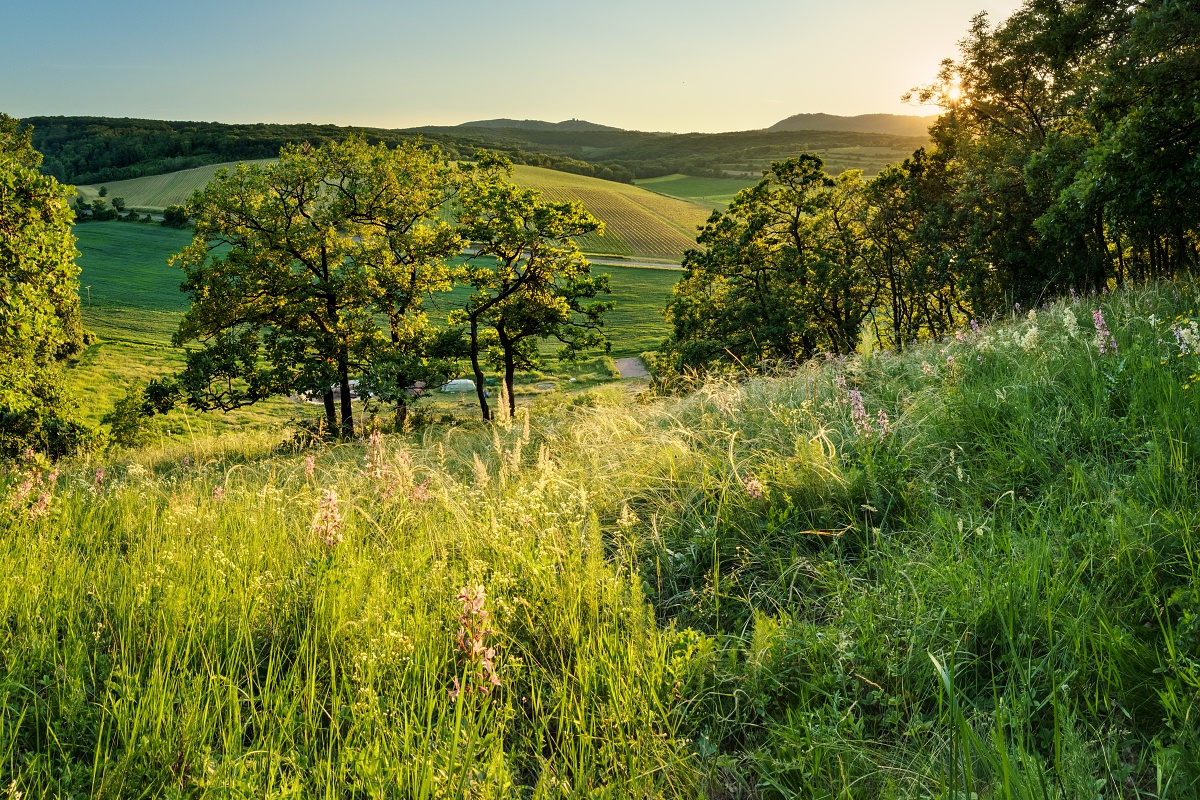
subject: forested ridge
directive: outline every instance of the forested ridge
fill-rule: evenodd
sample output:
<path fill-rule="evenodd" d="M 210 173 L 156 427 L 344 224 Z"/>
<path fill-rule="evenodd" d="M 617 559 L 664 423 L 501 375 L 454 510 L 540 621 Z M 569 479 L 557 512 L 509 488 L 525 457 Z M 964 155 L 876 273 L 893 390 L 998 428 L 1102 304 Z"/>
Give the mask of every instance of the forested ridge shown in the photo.
<path fill-rule="evenodd" d="M 404 130 L 309 124 L 235 124 L 94 117 L 27 117 L 21 122 L 33 128 L 33 144 L 44 156 L 43 171 L 66 183 L 93 184 L 166 173 L 215 163 L 275 157 L 283 145 L 308 142 L 317 147 L 358 133 L 371 142 L 393 146 L 419 137 L 428 144 L 436 144 L 449 158 L 471 157 L 480 147 L 498 151 L 514 162 L 621 182 L 676 173 L 704 176 L 722 176 L 727 166 L 755 172 L 771 160 L 810 150 L 832 148 L 881 148 L 903 153 L 921 145 L 924 139 L 871 133 L 815 131 L 802 132 L 756 131 L 715 134 L 665 134 L 609 130 L 543 130 L 519 128 L 429 127 Z"/>

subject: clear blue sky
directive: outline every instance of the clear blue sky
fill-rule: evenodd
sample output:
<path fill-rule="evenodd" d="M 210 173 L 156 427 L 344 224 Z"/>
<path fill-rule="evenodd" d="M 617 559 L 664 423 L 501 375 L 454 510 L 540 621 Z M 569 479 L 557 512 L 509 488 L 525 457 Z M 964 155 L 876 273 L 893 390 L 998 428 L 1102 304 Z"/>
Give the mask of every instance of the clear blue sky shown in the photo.
<path fill-rule="evenodd" d="M 912 86 L 929 82 L 942 58 L 953 55 L 973 13 L 986 10 L 999 21 L 1019 5 L 1018 0 L 596 0 L 586 3 L 563 0 L 223 0 L 5 0 L 0 27 L 0 110 L 13 116 L 88 115 L 235 122 L 315 122 L 400 127 L 502 117 L 560 120 L 574 117 L 640 130 L 719 131 L 762 128 L 794 113 L 933 113 L 903 105 L 898 97 Z"/>

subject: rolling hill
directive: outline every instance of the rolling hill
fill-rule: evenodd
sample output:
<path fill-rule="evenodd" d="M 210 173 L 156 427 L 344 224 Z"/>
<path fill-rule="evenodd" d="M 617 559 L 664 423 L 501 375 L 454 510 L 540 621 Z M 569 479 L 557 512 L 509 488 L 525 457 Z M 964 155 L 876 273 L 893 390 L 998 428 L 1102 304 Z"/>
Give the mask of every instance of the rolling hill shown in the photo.
<path fill-rule="evenodd" d="M 587 236 L 579 242 L 588 253 L 677 263 L 686 248 L 693 246 L 697 227 L 706 221 L 712 206 L 653 192 L 639 187 L 532 166 L 517 166 L 513 177 L 519 184 L 541 190 L 547 199 L 558 201 L 579 201 L 606 224 L 605 236 Z M 233 164 L 218 164 L 171 173 L 107 183 L 108 197 L 123 197 L 130 208 L 151 211 L 186 202 L 195 190 L 204 186 L 219 169 Z M 99 185 L 77 186 L 80 197 L 89 202 L 98 197 Z"/>
<path fill-rule="evenodd" d="M 842 116 L 819 113 L 804 113 L 791 116 L 765 129 L 771 131 L 829 131 L 870 133 L 901 136 L 926 137 L 929 126 L 937 119 L 937 115 L 927 116 L 885 114 L 867 114 L 855 116 Z"/>
<path fill-rule="evenodd" d="M 623 131 L 624 129 L 594 123 L 583 120 L 573 119 L 555 123 L 539 120 L 521 120 L 502 118 L 498 119 L 465 122 L 456 127 L 463 128 L 504 128 L 530 130 L 592 131 Z"/>

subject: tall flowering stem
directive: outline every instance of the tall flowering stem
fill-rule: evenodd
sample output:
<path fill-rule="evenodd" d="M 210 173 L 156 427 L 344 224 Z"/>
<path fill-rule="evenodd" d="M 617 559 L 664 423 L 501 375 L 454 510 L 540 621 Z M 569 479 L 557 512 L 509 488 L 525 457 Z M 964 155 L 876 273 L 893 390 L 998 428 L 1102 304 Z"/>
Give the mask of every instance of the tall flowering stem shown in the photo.
<path fill-rule="evenodd" d="M 1100 355 L 1105 355 L 1111 350 L 1112 355 L 1117 355 L 1118 349 L 1116 341 L 1108 327 L 1101 309 L 1097 308 L 1092 314 L 1097 337 L 1097 343 Z"/>
<path fill-rule="evenodd" d="M 451 697 L 456 699 L 464 693 L 478 692 L 485 695 L 501 685 L 495 664 L 496 650 L 487 644 L 486 637 L 494 632 L 488 627 L 489 612 L 485 608 L 486 594 L 483 585 L 470 585 L 461 589 L 456 598 L 462 605 L 462 611 L 459 617 L 460 626 L 456 640 L 456 649 L 466 663 L 467 671 L 467 682 L 461 685 L 458 678 L 454 678 L 454 688 L 450 691 Z"/>
<path fill-rule="evenodd" d="M 851 414 L 853 423 L 856 433 L 864 438 L 869 438 L 874 432 L 874 427 L 865 409 L 863 398 L 858 390 L 851 390 L 848 392 L 851 408 Z"/>
<path fill-rule="evenodd" d="M 340 513 L 338 496 L 335 489 L 325 489 L 318 509 L 313 519 L 312 528 L 326 547 L 332 548 L 345 541 L 342 532 L 343 519 Z"/>

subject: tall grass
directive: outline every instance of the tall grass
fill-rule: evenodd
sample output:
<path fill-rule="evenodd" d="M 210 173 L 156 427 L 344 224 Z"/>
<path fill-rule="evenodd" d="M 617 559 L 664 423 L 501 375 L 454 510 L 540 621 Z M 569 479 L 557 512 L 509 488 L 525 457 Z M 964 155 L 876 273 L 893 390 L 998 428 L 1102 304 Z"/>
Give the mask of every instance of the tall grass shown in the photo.
<path fill-rule="evenodd" d="M 1196 797 L 1200 783 L 1200 580 L 1196 358 L 1187 325 L 1200 301 L 1191 287 L 1164 286 L 1055 305 L 902 354 L 815 363 L 789 375 L 710 385 L 684 399 L 629 404 L 618 389 L 600 389 L 555 408 L 486 427 L 470 424 L 316 450 L 279 452 L 268 434 L 180 442 L 101 465 L 72 465 L 48 489 L 46 467 L 24 466 L 8 475 L 1 529 L 0 772 L 24 796 L 653 797 Z M 1119 349 L 1099 355 L 1090 312 L 1101 306 Z M 476 586 L 484 588 L 485 627 L 469 606 Z"/>

